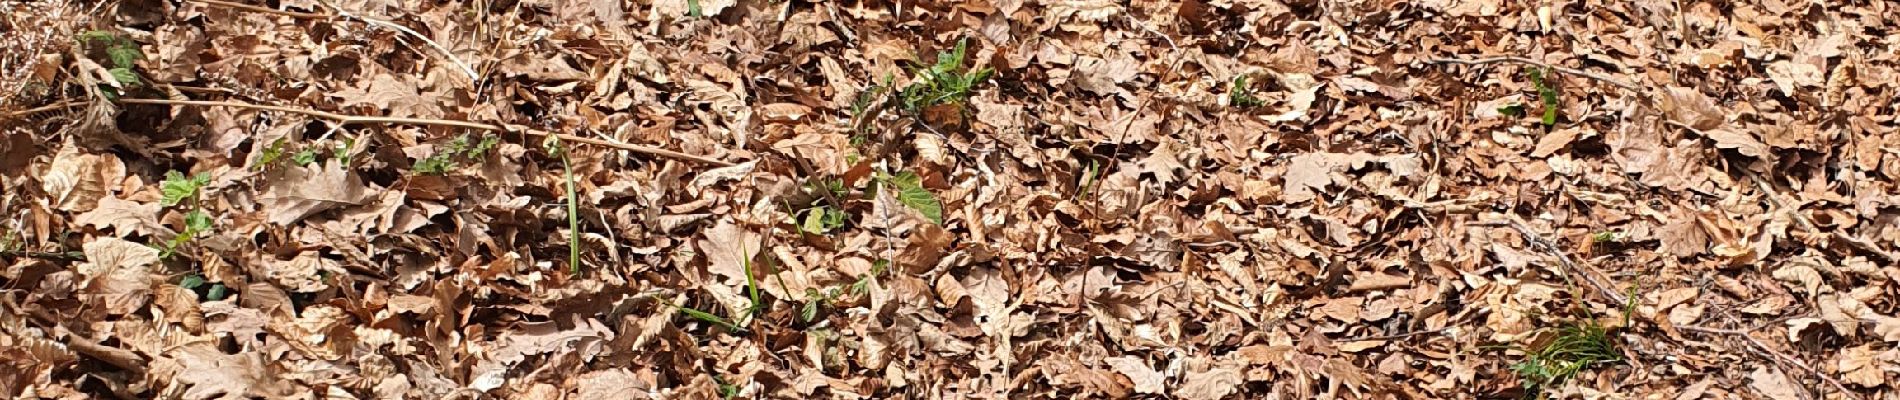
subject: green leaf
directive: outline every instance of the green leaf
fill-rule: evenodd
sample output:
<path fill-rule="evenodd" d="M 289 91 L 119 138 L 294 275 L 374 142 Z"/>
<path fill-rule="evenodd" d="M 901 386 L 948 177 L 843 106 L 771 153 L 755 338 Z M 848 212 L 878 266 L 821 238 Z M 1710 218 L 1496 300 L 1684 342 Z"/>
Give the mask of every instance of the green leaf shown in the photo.
<path fill-rule="evenodd" d="M 197 274 L 193 274 L 183 277 L 179 283 L 179 286 L 184 289 L 193 290 L 205 284 L 206 280 L 201 276 Z"/>
<path fill-rule="evenodd" d="M 355 144 L 355 138 L 344 137 L 338 145 L 333 148 L 333 159 L 339 160 L 342 163 L 347 165 L 350 161 L 349 153 L 353 148 Z"/>
<path fill-rule="evenodd" d="M 818 310 L 819 302 L 815 299 L 814 299 L 807 302 L 803 307 L 801 311 L 801 321 L 808 323 L 815 319 Z"/>
<path fill-rule="evenodd" d="M 167 207 L 174 206 L 186 199 L 194 197 L 200 188 L 210 182 L 208 173 L 188 178 L 178 171 L 167 171 L 165 180 L 161 182 L 161 199 L 160 204 Z"/>
<path fill-rule="evenodd" d="M 688 8 L 687 12 L 687 16 L 696 18 L 698 17 L 702 17 L 702 11 L 698 0 L 688 0 L 687 3 Z"/>
<path fill-rule="evenodd" d="M 108 47 L 107 52 L 114 68 L 129 68 L 135 66 L 138 60 L 144 57 L 135 44 L 126 43 L 122 44 L 118 44 Z"/>
<path fill-rule="evenodd" d="M 207 232 L 211 230 L 213 222 L 209 215 L 201 210 L 193 209 L 185 215 L 186 228 L 186 232 L 195 234 L 196 233 Z M 182 236 L 196 236 L 194 235 L 186 235 L 181 233 Z"/>
<path fill-rule="evenodd" d="M 214 283 L 207 292 L 206 299 L 214 301 L 222 300 L 227 294 L 227 287 L 221 283 Z"/>
<path fill-rule="evenodd" d="M 1540 99 L 1544 109 L 1541 122 L 1547 126 L 1552 126 L 1556 123 L 1559 104 L 1555 88 L 1547 84 L 1544 78 L 1544 70 L 1537 68 L 1527 68 L 1527 72 L 1539 94 Z"/>
<path fill-rule="evenodd" d="M 896 196 L 898 201 L 906 206 L 918 211 L 933 223 L 942 224 L 942 206 L 938 199 L 927 189 L 922 186 L 920 177 L 908 170 L 899 174 L 888 177 L 887 183 L 897 190 Z"/>
<path fill-rule="evenodd" d="M 578 221 L 578 199 L 576 187 L 576 180 L 571 163 L 566 154 L 562 153 L 561 158 L 564 170 L 567 215 L 570 229 L 569 238 L 570 255 L 569 253 L 570 274 L 580 274 L 580 237 L 581 233 Z"/>
<path fill-rule="evenodd" d="M 725 318 L 703 311 L 689 307 L 672 305 L 679 311 L 693 318 L 712 323 L 725 327 L 732 331 L 743 331 L 743 329 Z"/>
<path fill-rule="evenodd" d="M 1499 107 L 1496 109 L 1500 114 L 1513 117 L 1521 117 L 1525 112 L 1525 108 L 1523 104 L 1513 104 Z"/>
<path fill-rule="evenodd" d="M 286 139 L 279 138 L 260 152 L 255 169 L 261 169 L 274 163 L 282 157 L 285 149 Z"/>
<path fill-rule="evenodd" d="M 315 162 L 317 153 L 312 149 L 307 149 L 300 151 L 292 156 L 292 161 L 299 166 L 306 166 L 314 162 Z"/>
<path fill-rule="evenodd" d="M 136 86 L 140 84 L 139 78 L 130 68 L 123 67 L 110 68 L 109 72 L 118 83 L 123 86 Z"/>

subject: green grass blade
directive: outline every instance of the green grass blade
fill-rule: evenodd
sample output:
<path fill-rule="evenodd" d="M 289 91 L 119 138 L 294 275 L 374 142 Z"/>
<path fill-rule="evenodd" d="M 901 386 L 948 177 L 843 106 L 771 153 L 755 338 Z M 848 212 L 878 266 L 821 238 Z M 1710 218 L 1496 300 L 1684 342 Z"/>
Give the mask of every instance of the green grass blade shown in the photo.
<path fill-rule="evenodd" d="M 570 231 L 570 255 L 569 259 L 570 273 L 578 275 L 580 271 L 580 233 L 578 219 L 578 201 L 576 183 L 570 159 L 564 150 L 561 156 L 564 169 L 567 203 L 568 220 Z"/>

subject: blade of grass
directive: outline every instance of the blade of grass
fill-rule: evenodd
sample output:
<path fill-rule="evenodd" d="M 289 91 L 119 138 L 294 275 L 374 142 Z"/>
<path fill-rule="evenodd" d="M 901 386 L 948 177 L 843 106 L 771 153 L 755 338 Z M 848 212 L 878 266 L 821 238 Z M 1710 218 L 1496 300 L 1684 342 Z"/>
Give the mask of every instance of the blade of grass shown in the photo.
<path fill-rule="evenodd" d="M 725 318 L 714 314 L 693 308 L 680 305 L 661 299 L 660 302 L 674 308 L 678 311 L 687 315 L 690 317 L 725 327 L 734 332 L 743 332 L 745 329 Z"/>
<path fill-rule="evenodd" d="M 753 274 L 752 259 L 743 257 L 751 250 L 742 245 L 741 248 L 742 266 L 743 272 L 746 276 L 746 280 L 748 295 L 750 303 L 746 310 L 745 320 L 741 321 L 747 323 L 751 322 L 762 307 L 762 299 L 757 282 Z"/>
<path fill-rule="evenodd" d="M 578 200 L 576 192 L 576 182 L 568 153 L 563 149 L 561 156 L 564 169 L 565 184 L 566 190 L 568 220 L 570 231 L 569 243 L 570 247 L 570 254 L 569 261 L 571 274 L 579 275 L 580 271 L 580 233 L 578 221 Z"/>

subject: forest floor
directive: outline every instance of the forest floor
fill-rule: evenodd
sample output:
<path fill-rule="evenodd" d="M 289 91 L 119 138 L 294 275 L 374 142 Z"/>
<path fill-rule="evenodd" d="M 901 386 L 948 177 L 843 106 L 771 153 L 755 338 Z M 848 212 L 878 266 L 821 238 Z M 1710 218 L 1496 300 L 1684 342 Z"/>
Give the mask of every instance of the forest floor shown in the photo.
<path fill-rule="evenodd" d="M 1900 11 L 1891 2 L 1369 0 L 1020 1 L 590 0 L 44 0 L 0 2 L 0 398 L 604 399 L 669 398 L 1305 399 L 1310 398 L 1867 399 L 1900 397 L 1900 254 L 1900 135 L 1895 134 Z"/>

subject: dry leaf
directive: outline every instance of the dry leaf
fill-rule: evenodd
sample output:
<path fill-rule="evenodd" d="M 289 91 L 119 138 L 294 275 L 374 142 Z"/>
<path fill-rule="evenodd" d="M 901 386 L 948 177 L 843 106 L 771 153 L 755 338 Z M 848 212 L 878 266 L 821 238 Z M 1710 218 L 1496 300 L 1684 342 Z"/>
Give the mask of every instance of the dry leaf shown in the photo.
<path fill-rule="evenodd" d="M 103 300 L 106 311 L 114 316 L 131 313 L 143 307 L 152 297 L 154 280 L 152 266 L 159 262 L 159 251 L 151 247 L 115 238 L 100 238 L 83 245 L 87 263 L 77 266 L 78 272 L 85 277 L 86 292 Z"/>
<path fill-rule="evenodd" d="M 287 225 L 319 212 L 340 206 L 364 204 L 370 197 L 369 190 L 356 175 L 346 170 L 343 164 L 334 161 L 302 167 L 285 168 L 283 172 L 270 178 L 262 197 L 271 224 Z"/>
<path fill-rule="evenodd" d="M 1800 387 L 1795 385 L 1781 372 L 1765 367 L 1757 367 L 1748 377 L 1750 381 L 1749 386 L 1758 393 L 1770 399 L 1777 400 L 1801 400 L 1807 397 Z"/>
<path fill-rule="evenodd" d="M 1874 349 L 1872 344 L 1847 348 L 1840 354 L 1837 366 L 1843 382 L 1860 386 L 1866 388 L 1876 388 L 1884 385 L 1887 380 L 1885 370 L 1893 366 L 1894 355 L 1891 351 L 1883 353 Z"/>
<path fill-rule="evenodd" d="M 1104 360 L 1116 371 L 1129 378 L 1134 384 L 1133 388 L 1136 393 L 1149 394 L 1164 394 L 1166 377 L 1149 366 L 1147 362 L 1138 357 L 1125 356 L 1108 358 Z"/>

